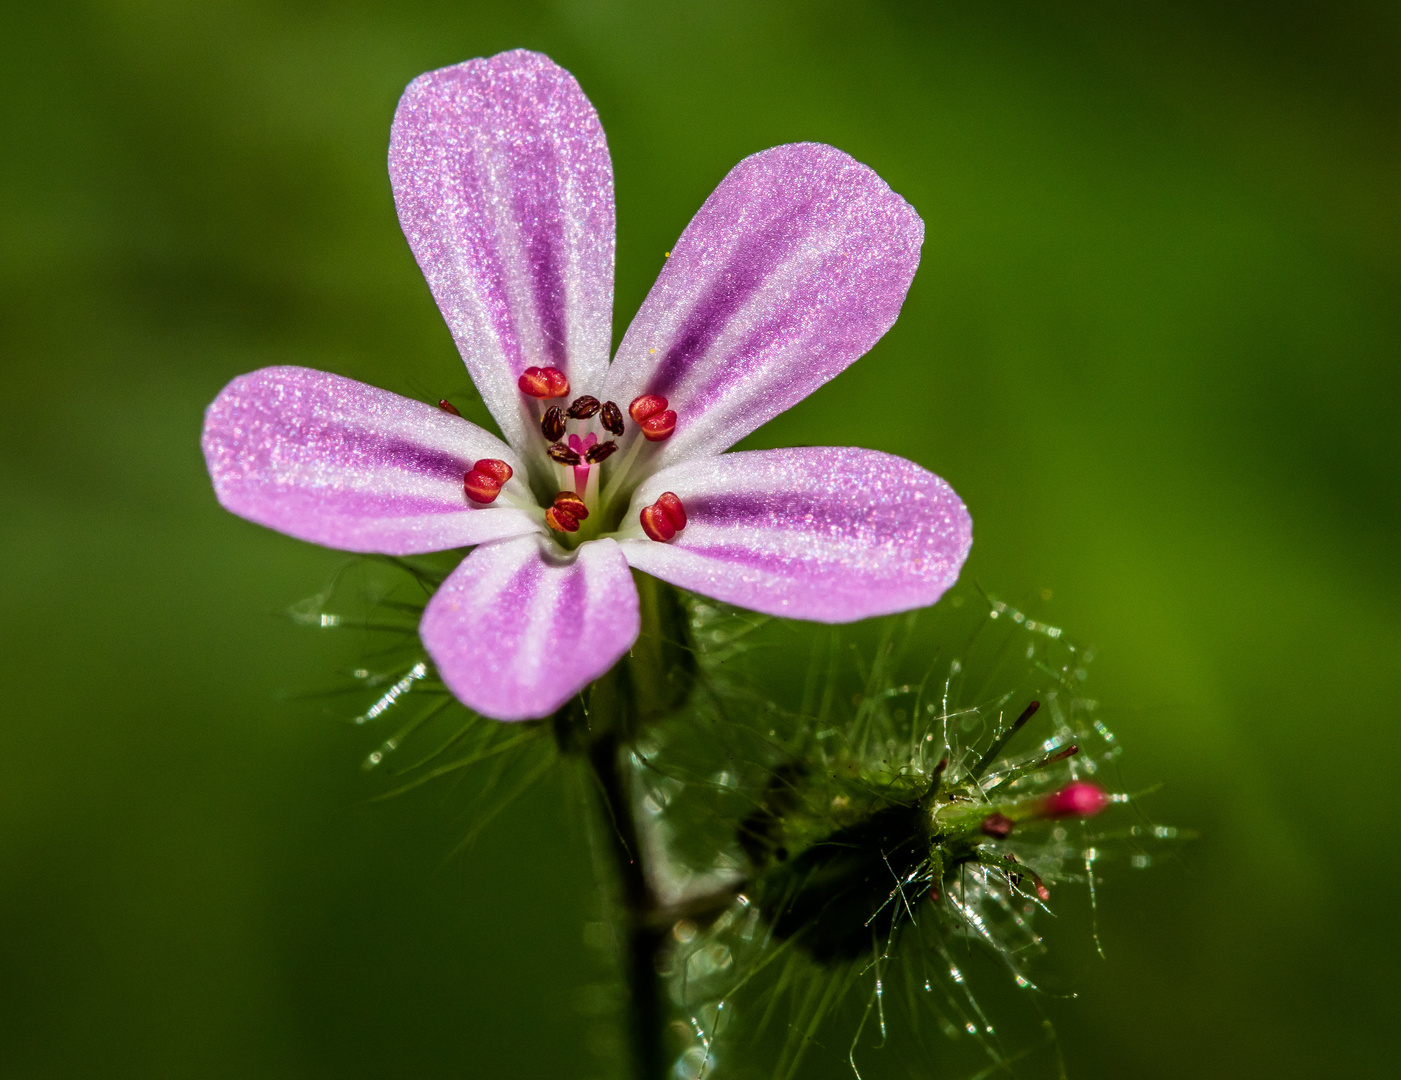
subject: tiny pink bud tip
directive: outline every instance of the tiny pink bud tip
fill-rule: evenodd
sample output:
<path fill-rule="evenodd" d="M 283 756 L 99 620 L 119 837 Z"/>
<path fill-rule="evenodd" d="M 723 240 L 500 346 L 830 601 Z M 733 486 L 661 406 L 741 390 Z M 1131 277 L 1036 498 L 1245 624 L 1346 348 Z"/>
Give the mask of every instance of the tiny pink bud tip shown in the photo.
<path fill-rule="evenodd" d="M 563 372 L 553 367 L 528 367 L 518 379 L 518 386 L 522 393 L 532 397 L 543 399 L 565 397 L 569 392 L 569 382 Z"/>
<path fill-rule="evenodd" d="M 666 398 L 659 395 L 647 394 L 634 399 L 629 408 L 629 414 L 636 423 L 640 424 L 648 418 L 666 409 L 668 402 Z"/>
<path fill-rule="evenodd" d="M 1047 797 L 1042 803 L 1042 812 L 1046 818 L 1079 817 L 1086 818 L 1096 815 L 1108 805 L 1109 799 L 1101 789 L 1094 784 L 1082 781 L 1076 781 Z"/>

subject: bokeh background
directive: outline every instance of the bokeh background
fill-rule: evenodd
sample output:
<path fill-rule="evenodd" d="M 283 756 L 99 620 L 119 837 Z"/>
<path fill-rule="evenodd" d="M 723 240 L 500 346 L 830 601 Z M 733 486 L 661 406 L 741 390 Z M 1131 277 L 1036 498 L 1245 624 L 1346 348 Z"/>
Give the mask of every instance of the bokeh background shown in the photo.
<path fill-rule="evenodd" d="M 456 855 L 467 798 L 450 783 L 381 804 L 358 764 L 375 739 L 286 696 L 334 680 L 345 648 L 275 617 L 323 584 L 342 558 L 239 521 L 216 507 L 197 448 L 202 409 L 234 374 L 276 362 L 312 365 L 430 400 L 467 389 L 461 364 L 397 227 L 384 164 L 389 122 L 402 86 L 421 71 L 516 46 L 544 50 L 575 73 L 601 113 L 616 167 L 619 225 L 616 341 L 687 219 L 735 160 L 777 142 L 826 140 L 870 164 L 921 212 L 929 228 L 922 265 L 899 323 L 872 354 L 749 444 L 854 443 L 906 455 L 948 477 L 974 511 L 977 541 L 966 573 L 1009 600 L 1051 591 L 1044 614 L 1099 650 L 1091 684 L 1127 749 L 1126 774 L 1151 795 L 1154 817 L 1201 833 L 1177 858 L 1146 872 L 1107 867 L 1099 915 L 1106 960 L 1075 933 L 1048 964 L 1080 997 L 1051 1003 L 1071 1077 L 1393 1076 L 1398 1047 L 1398 702 L 1401 698 L 1401 485 L 1397 484 L 1401 341 L 1401 8 L 1382 2 L 981 3 L 351 2 L 6 2 L 0 10 L 0 665 L 0 1070 L 6 1077 L 528 1077 L 581 1075 L 593 1024 L 584 989 L 603 977 L 582 933 L 596 889 L 560 784 L 547 779 Z"/>

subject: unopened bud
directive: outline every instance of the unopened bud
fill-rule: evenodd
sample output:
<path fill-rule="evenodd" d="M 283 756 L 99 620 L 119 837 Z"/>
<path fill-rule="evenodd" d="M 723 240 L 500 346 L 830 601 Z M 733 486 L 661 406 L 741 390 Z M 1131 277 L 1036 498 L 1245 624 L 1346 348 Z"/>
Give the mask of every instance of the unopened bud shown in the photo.
<path fill-rule="evenodd" d="M 518 386 L 521 392 L 529 396 L 542 399 L 557 398 L 567 396 L 569 392 L 569 382 L 563 372 L 553 367 L 528 367 L 518 379 Z"/>
<path fill-rule="evenodd" d="M 1077 780 L 1042 800 L 1042 816 L 1049 818 L 1076 817 L 1086 818 L 1096 815 L 1109 804 L 1109 799 L 1099 787 L 1091 783 Z"/>

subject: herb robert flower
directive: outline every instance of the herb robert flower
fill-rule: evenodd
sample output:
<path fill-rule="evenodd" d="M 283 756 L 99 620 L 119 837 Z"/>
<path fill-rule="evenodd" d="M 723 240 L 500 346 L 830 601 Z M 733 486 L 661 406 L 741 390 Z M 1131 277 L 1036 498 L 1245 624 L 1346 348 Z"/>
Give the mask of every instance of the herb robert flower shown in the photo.
<path fill-rule="evenodd" d="M 235 514 L 309 541 L 344 550 L 401 555 L 475 546 L 427 605 L 419 632 L 446 685 L 467 705 L 501 721 L 547 716 L 620 659 L 639 634 L 639 602 L 629 567 L 720 600 L 767 614 L 836 623 L 930 605 L 954 582 L 971 544 L 971 517 L 945 481 L 903 458 L 861 449 L 817 447 L 724 454 L 730 446 L 834 377 L 874 345 L 895 320 L 918 264 L 923 222 L 872 170 L 826 144 L 780 145 L 739 162 L 687 226 L 610 364 L 615 222 L 611 160 L 597 114 L 571 75 L 542 55 L 517 50 L 427 73 L 408 86 L 393 120 L 388 163 L 400 222 L 478 390 L 506 438 L 504 442 L 455 413 L 340 377 L 299 367 L 265 368 L 231 381 L 207 411 L 202 445 L 218 499 Z"/>

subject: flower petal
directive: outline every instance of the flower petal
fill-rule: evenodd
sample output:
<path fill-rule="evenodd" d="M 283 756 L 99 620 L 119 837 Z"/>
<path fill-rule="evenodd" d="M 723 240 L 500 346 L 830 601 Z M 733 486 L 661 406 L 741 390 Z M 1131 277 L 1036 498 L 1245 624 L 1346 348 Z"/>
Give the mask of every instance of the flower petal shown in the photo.
<path fill-rule="evenodd" d="M 502 721 L 549 716 L 592 680 L 606 672 L 630 647 L 640 631 L 638 596 L 625 560 L 616 542 L 606 539 L 583 544 L 567 562 L 551 554 L 552 545 L 542 538 L 530 537 L 477 547 L 430 600 L 420 626 L 421 638 L 447 686 L 469 707 Z"/>
<path fill-rule="evenodd" d="M 971 546 L 971 517 L 947 482 L 908 460 L 875 451 L 847 448 L 803 448 L 735 453 L 675 465 L 649 478 L 636 493 L 628 516 L 635 523 L 638 511 L 667 491 L 677 493 L 685 507 L 687 525 L 669 542 L 630 538 L 619 544 L 631 565 L 675 585 L 766 614 L 835 623 L 932 605 L 955 580 Z"/>
<path fill-rule="evenodd" d="M 391 131 L 389 169 L 401 225 L 477 387 L 509 442 L 518 447 L 530 423 L 516 380 L 527 366 L 553 366 L 563 370 L 579 393 L 596 392 L 606 368 L 611 339 L 615 225 L 611 160 L 597 114 L 571 75 L 540 54 L 519 50 L 426 73 L 409 84 L 398 106 Z"/>
<path fill-rule="evenodd" d="M 465 498 L 463 476 L 479 458 L 500 458 L 520 470 L 515 454 L 499 439 L 463 419 L 426 404 L 335 375 L 298 367 L 273 367 L 235 378 L 207 409 L 202 445 L 219 503 L 232 512 L 295 537 L 339 549 L 401 555 L 449 549 L 539 531 L 531 516 L 500 501 L 488 507 L 476 507 Z M 527 498 L 522 480 L 511 480 L 507 487 Z"/>
<path fill-rule="evenodd" d="M 873 171 L 839 150 L 820 144 L 796 144 L 769 149 L 741 161 L 717 187 L 685 230 L 620 346 L 601 396 L 625 405 L 643 392 L 662 395 L 680 416 L 676 429 L 659 454 L 658 465 L 721 451 L 812 392 L 870 349 L 895 321 L 918 264 L 924 225 L 914 210 Z"/>

